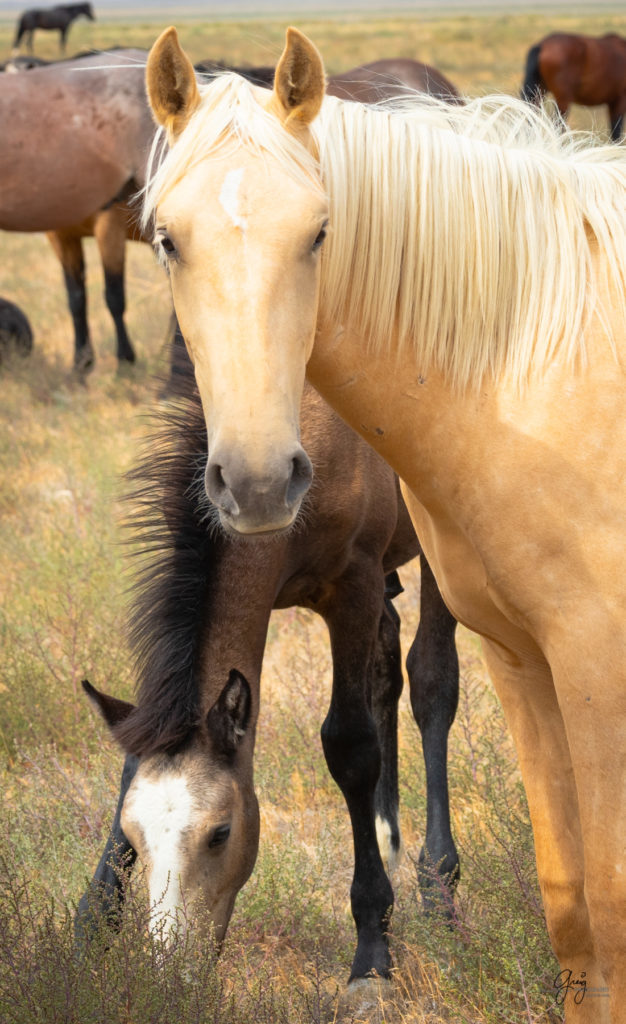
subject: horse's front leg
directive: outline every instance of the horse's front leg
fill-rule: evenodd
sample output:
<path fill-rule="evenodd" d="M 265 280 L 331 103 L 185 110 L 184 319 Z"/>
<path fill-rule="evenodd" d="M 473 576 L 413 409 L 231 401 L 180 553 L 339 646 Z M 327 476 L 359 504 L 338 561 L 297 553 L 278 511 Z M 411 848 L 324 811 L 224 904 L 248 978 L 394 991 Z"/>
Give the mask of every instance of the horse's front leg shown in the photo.
<path fill-rule="evenodd" d="M 345 797 L 351 819 L 354 847 L 354 874 L 351 889 L 351 905 L 357 931 L 357 948 L 350 975 L 350 981 L 372 976 L 389 977 L 391 963 L 387 934 L 393 902 L 393 892 L 382 862 L 377 840 L 375 820 L 375 792 L 380 773 L 381 757 L 376 725 L 370 710 L 368 698 L 368 676 L 383 605 L 384 581 L 382 572 L 366 572 L 354 566 L 336 587 L 334 598 L 324 615 L 329 628 L 333 661 L 333 682 L 330 709 L 321 730 L 323 747 L 330 772 Z"/>
<path fill-rule="evenodd" d="M 74 931 L 77 949 L 81 952 L 89 940 L 97 934 L 103 923 L 114 930 L 118 930 L 124 895 L 124 874 L 134 863 L 137 854 L 128 841 L 121 827 L 121 813 L 125 797 L 137 769 L 138 760 L 134 755 L 126 755 L 122 773 L 118 803 L 110 834 L 103 853 L 88 888 L 79 901 L 74 923 Z"/>
<path fill-rule="evenodd" d="M 62 266 L 70 311 L 74 327 L 75 344 L 74 367 L 80 373 L 86 373 L 94 367 L 94 353 L 90 338 L 87 317 L 87 302 L 85 282 L 85 265 L 81 237 L 68 231 L 47 232 L 47 236 Z"/>
<path fill-rule="evenodd" d="M 459 667 L 455 641 L 456 621 L 445 605 L 425 556 L 420 552 L 421 578 L 420 620 L 418 631 L 407 658 L 412 710 L 421 733 L 426 774 L 427 796 L 426 838 L 419 859 L 419 883 L 425 910 L 430 911 L 442 910 L 450 915 L 456 886 L 460 876 L 459 858 L 451 831 L 447 768 L 448 733 L 456 714 L 459 690 Z"/>
<path fill-rule="evenodd" d="M 99 250 L 105 276 L 105 301 L 114 323 L 116 334 L 118 362 L 134 363 L 136 358 L 132 344 L 128 335 L 124 319 L 126 309 L 125 292 L 125 250 L 127 239 L 127 224 L 129 213 L 124 205 L 115 204 L 97 215 L 94 226 L 94 233 Z"/>
<path fill-rule="evenodd" d="M 403 685 L 400 639 L 400 618 L 392 602 L 392 598 L 403 592 L 397 572 L 392 572 L 386 577 L 384 605 L 379 624 L 374 653 L 371 665 L 369 687 L 372 714 L 376 725 L 381 752 L 381 769 L 375 793 L 376 828 L 380 852 L 387 871 L 391 871 L 395 866 L 400 852 L 401 838 L 398 817 L 398 704 Z"/>
<path fill-rule="evenodd" d="M 611 142 L 619 142 L 622 134 L 624 115 L 626 112 L 626 94 L 619 98 L 617 102 L 609 105 L 610 133 Z"/>

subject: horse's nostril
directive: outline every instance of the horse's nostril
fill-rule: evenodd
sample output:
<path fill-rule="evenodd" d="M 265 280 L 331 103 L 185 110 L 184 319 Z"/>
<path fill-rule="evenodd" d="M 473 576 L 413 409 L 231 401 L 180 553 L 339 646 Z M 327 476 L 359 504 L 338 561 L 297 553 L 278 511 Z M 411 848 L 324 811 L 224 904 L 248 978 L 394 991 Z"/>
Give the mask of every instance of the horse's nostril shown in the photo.
<path fill-rule="evenodd" d="M 211 502 L 219 508 L 231 514 L 235 514 L 239 511 L 237 503 L 229 486 L 224 476 L 223 468 L 220 464 L 209 462 L 206 469 L 205 476 L 205 486 L 207 494 Z"/>
<path fill-rule="evenodd" d="M 286 493 L 286 502 L 289 507 L 294 505 L 301 499 L 308 489 L 311 483 L 313 475 L 313 471 L 311 461 L 302 449 L 292 458 L 292 470 Z"/>

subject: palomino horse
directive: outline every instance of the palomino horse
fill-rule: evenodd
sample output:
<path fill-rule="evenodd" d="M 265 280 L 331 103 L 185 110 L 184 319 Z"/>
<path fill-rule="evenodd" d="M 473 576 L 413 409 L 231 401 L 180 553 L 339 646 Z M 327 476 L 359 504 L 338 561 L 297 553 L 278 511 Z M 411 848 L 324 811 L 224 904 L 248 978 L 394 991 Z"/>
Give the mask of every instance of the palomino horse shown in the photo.
<path fill-rule="evenodd" d="M 129 198 L 142 183 L 148 143 L 153 134 L 153 123 L 146 100 L 142 76 L 132 67 L 143 67 L 148 54 L 143 50 L 122 50 L 80 57 L 38 70 L 38 75 L 16 85 L 0 78 L 0 122 L 3 126 L 4 157 L 0 154 L 0 179 L 6 187 L 5 198 L 0 200 L 0 227 L 9 230 L 45 230 L 62 267 L 74 329 L 75 367 L 84 373 L 94 366 L 94 353 L 89 333 L 82 238 L 95 236 L 104 269 L 106 302 L 116 329 L 118 361 L 132 363 L 136 357 L 124 323 L 125 302 L 124 271 L 126 240 L 141 239 Z M 437 69 L 410 60 L 376 62 L 330 78 L 329 92 L 348 98 L 371 101 L 389 98 L 414 87 L 453 99 L 458 95 L 453 85 Z M 272 83 L 274 68 L 231 69 L 254 81 Z M 60 141 L 57 147 L 41 146 L 51 122 Z M 198 71 L 214 71 L 219 66 L 204 62 L 196 66 Z M 79 176 L 74 172 L 74 156 L 79 149 Z M 68 194 L 58 194 L 67 177 Z M 124 104 L 124 117 L 116 118 L 120 103 Z M 80 132 L 75 132 L 75 118 L 80 117 Z M 79 74 L 76 68 L 87 68 L 89 73 Z M 101 184 L 92 194 L 94 179 Z M 48 191 L 41 186 L 45 177 Z"/>
<path fill-rule="evenodd" d="M 75 927 L 80 938 L 91 931 L 94 916 L 117 920 L 123 890 L 120 866 L 139 857 L 145 865 L 154 912 L 153 926 L 168 933 L 184 906 L 191 921 L 203 903 L 221 942 L 237 895 L 255 863 L 259 826 L 252 776 L 262 660 L 271 608 L 298 605 L 316 610 L 328 624 L 333 660 L 332 703 L 321 733 L 329 769 L 346 797 L 353 827 L 356 862 L 351 901 L 359 935 L 352 977 L 390 971 L 386 924 L 394 896 L 380 856 L 392 863 L 400 844 L 397 816 L 397 703 L 402 687 L 398 618 L 390 599 L 398 590 L 395 568 L 419 552 L 417 541 L 392 470 L 308 387 L 302 405 L 302 434 L 314 464 L 315 480 L 300 527 L 275 541 L 251 544 L 217 529 L 203 486 L 208 440 L 201 402 L 191 374 L 182 375 L 187 392 L 185 403 L 166 415 L 160 434 L 133 475 L 139 488 L 133 500 L 139 539 L 152 553 L 141 572 L 132 632 L 140 679 L 137 709 L 86 687 L 127 754 L 117 815 L 112 833 L 88 893 L 82 898 Z M 454 640 L 455 623 L 442 601 L 426 562 L 422 561 L 421 620 L 408 660 L 412 706 L 423 737 L 428 793 L 427 834 L 421 860 L 437 866 L 443 877 L 438 882 L 422 874 L 422 891 L 428 905 L 447 883 L 452 891 L 458 875 L 458 858 L 450 830 L 446 768 L 447 733 L 455 714 L 458 694 L 458 665 Z"/>
<path fill-rule="evenodd" d="M 71 25 L 78 17 L 83 16 L 90 20 L 95 20 L 95 15 L 91 3 L 80 3 L 78 4 L 62 5 L 42 9 L 38 8 L 25 11 L 19 18 L 14 44 L 14 50 L 19 47 L 23 37 L 26 36 L 29 49 L 32 53 L 34 32 L 38 29 L 47 30 L 58 30 L 60 35 L 60 50 L 65 52 L 67 34 Z"/>
<path fill-rule="evenodd" d="M 117 328 L 119 360 L 132 361 L 135 356 L 123 326 L 123 264 L 125 239 L 138 231 L 129 220 L 125 200 L 144 183 L 147 157 L 155 128 L 145 95 L 144 75 L 145 51 L 123 50 L 94 55 L 14 75 L 0 75 L 0 121 L 3 143 L 0 149 L 0 229 L 12 231 L 46 231 L 62 261 L 75 328 L 75 366 L 87 370 L 94 360 L 86 324 L 81 237 L 93 232 L 98 240 L 105 268 L 107 302 Z"/>
<path fill-rule="evenodd" d="M 618 1024 L 626 1007 L 625 723 L 626 719 L 624 518 L 626 469 L 625 417 L 626 153 L 619 147 L 574 141 L 541 112 L 515 98 L 486 98 L 451 107 L 424 97 L 383 110 L 325 98 L 323 63 L 311 42 L 290 29 L 271 96 L 227 74 L 200 91 L 173 28 L 155 43 L 146 68 L 150 102 L 171 146 L 148 187 L 144 213 L 169 272 L 175 309 L 190 352 L 207 422 L 209 457 L 204 484 L 225 525 L 252 538 L 290 527 L 312 480 L 309 460 L 300 438 L 298 413 L 305 374 L 339 412 L 395 469 L 426 555 L 451 613 L 482 636 L 486 659 L 514 737 L 531 813 L 539 877 L 551 941 L 564 973 L 567 1023 Z"/>
<path fill-rule="evenodd" d="M 611 139 L 617 142 L 621 136 L 626 105 L 626 39 L 613 33 L 598 38 L 566 33 L 553 33 L 528 50 L 522 96 L 529 101 L 537 103 L 546 92 L 552 92 L 560 114 L 565 118 L 572 103 L 588 106 L 608 105 Z"/>

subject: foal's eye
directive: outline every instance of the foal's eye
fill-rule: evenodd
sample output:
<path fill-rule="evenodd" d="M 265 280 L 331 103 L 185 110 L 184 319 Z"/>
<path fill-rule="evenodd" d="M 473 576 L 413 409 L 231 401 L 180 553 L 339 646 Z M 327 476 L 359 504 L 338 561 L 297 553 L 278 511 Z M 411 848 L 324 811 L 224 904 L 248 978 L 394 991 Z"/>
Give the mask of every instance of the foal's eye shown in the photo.
<path fill-rule="evenodd" d="M 322 245 L 326 237 L 327 231 L 327 224 L 324 224 L 320 230 L 313 244 L 312 249 L 313 252 L 317 252 Z"/>
<path fill-rule="evenodd" d="M 230 835 L 231 829 L 230 825 L 227 824 L 218 826 L 210 832 L 208 840 L 208 846 L 211 850 L 226 843 Z"/>

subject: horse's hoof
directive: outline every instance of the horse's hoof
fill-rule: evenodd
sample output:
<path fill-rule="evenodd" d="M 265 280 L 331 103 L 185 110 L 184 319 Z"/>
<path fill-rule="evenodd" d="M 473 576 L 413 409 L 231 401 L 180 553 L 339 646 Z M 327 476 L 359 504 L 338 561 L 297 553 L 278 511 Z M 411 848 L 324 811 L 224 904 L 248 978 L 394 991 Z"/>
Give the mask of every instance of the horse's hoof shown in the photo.
<path fill-rule="evenodd" d="M 386 1003 L 392 994 L 392 981 L 377 976 L 363 978 L 356 978 L 349 983 L 346 990 L 340 995 L 337 1010 L 338 1014 L 337 1018 L 338 1022 L 342 1020 L 364 1022 L 368 1024 L 383 1024 L 386 1018 Z"/>
<path fill-rule="evenodd" d="M 74 363 L 74 370 L 79 376 L 83 376 L 89 373 L 93 370 L 95 363 L 95 355 L 91 346 L 86 346 L 81 351 L 76 353 Z"/>

